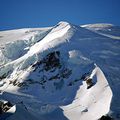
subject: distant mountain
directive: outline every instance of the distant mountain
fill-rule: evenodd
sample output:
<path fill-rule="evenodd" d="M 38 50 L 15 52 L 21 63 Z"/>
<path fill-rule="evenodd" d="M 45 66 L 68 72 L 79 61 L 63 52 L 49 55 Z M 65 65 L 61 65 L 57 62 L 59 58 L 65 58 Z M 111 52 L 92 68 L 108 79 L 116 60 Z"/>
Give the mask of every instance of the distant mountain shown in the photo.
<path fill-rule="evenodd" d="M 74 120 L 97 120 L 110 119 L 114 118 L 116 120 L 120 120 L 120 78 L 119 74 L 120 68 L 120 27 L 109 24 L 91 24 L 79 26 L 70 23 L 64 22 L 59 22 L 58 24 L 52 27 L 44 28 L 28 28 L 15 30 L 3 31 L 0 32 L 0 97 L 0 101 L 10 101 L 11 107 L 7 106 L 8 110 L 4 110 L 5 108 L 4 102 L 0 105 L 1 110 L 0 119 L 4 118 L 6 120 Z M 11 113 L 9 109 L 13 108 L 14 105 L 14 112 Z M 8 111 L 12 114 L 7 115 Z"/>

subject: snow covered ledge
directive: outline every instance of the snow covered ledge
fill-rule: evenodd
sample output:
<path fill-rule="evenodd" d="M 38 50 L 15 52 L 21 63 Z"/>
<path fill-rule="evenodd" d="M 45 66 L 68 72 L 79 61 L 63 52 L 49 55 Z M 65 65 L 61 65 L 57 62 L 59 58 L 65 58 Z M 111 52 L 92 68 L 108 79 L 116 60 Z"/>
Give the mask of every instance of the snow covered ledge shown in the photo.
<path fill-rule="evenodd" d="M 108 114 L 109 110 L 110 112 L 110 107 L 112 96 L 112 92 L 110 87 L 105 76 L 100 68 L 96 66 L 96 67 L 93 71 L 90 77 L 94 80 L 92 81 L 96 81 L 95 85 L 88 89 L 87 88 L 86 82 L 84 81 L 82 86 L 80 86 L 79 90 L 78 90 L 75 98 L 72 103 L 66 106 L 61 106 L 61 107 L 64 111 L 65 116 L 69 119 L 72 120 L 98 120 L 102 116 Z"/>

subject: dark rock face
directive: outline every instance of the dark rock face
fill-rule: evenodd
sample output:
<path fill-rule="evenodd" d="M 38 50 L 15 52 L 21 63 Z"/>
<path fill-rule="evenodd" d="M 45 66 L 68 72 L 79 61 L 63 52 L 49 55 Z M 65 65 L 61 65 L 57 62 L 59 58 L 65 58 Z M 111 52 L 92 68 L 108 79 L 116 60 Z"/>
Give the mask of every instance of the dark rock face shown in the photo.
<path fill-rule="evenodd" d="M 108 116 L 103 116 L 98 120 L 114 120 L 114 119 Z"/>
<path fill-rule="evenodd" d="M 58 51 L 56 51 L 52 52 L 47 55 L 45 55 L 47 56 L 33 65 L 31 66 L 36 69 L 33 70 L 35 70 L 41 65 L 43 65 L 44 70 L 46 70 L 47 71 L 57 67 L 61 68 L 59 67 L 61 67 L 60 60 L 60 52 Z"/>
<path fill-rule="evenodd" d="M 54 51 L 56 52 L 53 52 L 47 55 L 46 58 L 43 59 L 44 67 L 46 71 L 47 71 L 56 67 L 60 67 L 61 66 L 60 61 L 59 57 L 60 59 L 60 52 L 58 51 Z"/>
<path fill-rule="evenodd" d="M 13 106 L 11 102 L 7 101 L 0 100 L 0 120 L 8 120 L 6 119 L 15 113 L 11 113 L 10 110 L 8 113 L 8 111 L 12 106 L 13 108 Z"/>
<path fill-rule="evenodd" d="M 90 78 L 88 74 L 85 73 L 82 77 L 81 79 L 85 81 L 86 81 L 87 87 L 87 89 L 91 88 L 94 84 L 92 79 Z"/>
<path fill-rule="evenodd" d="M 6 112 L 13 106 L 9 101 L 6 103 L 5 103 L 1 101 L 0 102 L 0 115 Z"/>
<path fill-rule="evenodd" d="M 87 85 L 87 89 L 91 88 L 93 85 L 92 79 L 91 78 L 87 78 L 86 81 Z"/>
<path fill-rule="evenodd" d="M 27 89 L 30 86 L 37 84 L 44 89 L 46 89 L 47 86 L 46 86 L 48 82 L 53 85 L 56 90 L 58 90 L 62 89 L 65 83 L 65 80 L 69 79 L 69 78 L 72 74 L 72 70 L 65 64 L 64 63 L 60 51 L 54 51 L 49 53 L 41 59 L 32 65 L 31 76 L 29 76 L 23 81 L 21 82 L 17 79 L 13 80 L 15 81 L 10 81 L 9 85 L 10 84 L 14 84 L 12 85 L 20 87 Z M 77 77 L 79 78 L 74 79 L 66 84 L 68 85 L 66 86 L 72 86 L 78 82 L 81 81 L 86 81 L 87 87 L 87 89 L 91 88 L 94 85 L 92 79 L 89 78 L 89 76 L 91 72 L 89 71 L 83 74 L 84 75 Z M 33 77 L 32 76 L 35 76 L 35 78 Z"/>
<path fill-rule="evenodd" d="M 26 88 L 31 85 L 38 84 L 44 89 L 45 89 L 48 82 L 50 83 L 51 82 L 55 88 L 57 90 L 62 89 L 63 85 L 64 85 L 64 81 L 69 78 L 72 73 L 72 70 L 69 68 L 63 63 L 60 51 L 53 51 L 48 54 L 42 59 L 38 61 L 34 64 L 33 63 L 32 68 L 31 75 L 30 77 L 29 75 L 27 79 L 20 83 L 17 79 L 11 82 L 10 84 L 13 84 L 15 86 L 22 87 Z M 36 78 L 31 78 L 31 76 L 36 76 L 34 77 Z"/>

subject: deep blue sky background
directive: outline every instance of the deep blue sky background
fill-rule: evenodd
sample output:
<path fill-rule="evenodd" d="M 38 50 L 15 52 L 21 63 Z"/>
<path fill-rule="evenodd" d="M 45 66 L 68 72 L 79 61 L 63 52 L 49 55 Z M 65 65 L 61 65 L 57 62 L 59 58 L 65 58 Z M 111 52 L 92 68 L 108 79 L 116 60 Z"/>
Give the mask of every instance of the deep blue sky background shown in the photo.
<path fill-rule="evenodd" d="M 60 21 L 67 21 L 78 25 L 82 24 L 95 23 L 111 23 L 116 25 L 120 25 L 120 0 L 0 0 L 0 30 L 13 29 L 17 28 L 36 27 L 50 26 L 54 25 Z"/>

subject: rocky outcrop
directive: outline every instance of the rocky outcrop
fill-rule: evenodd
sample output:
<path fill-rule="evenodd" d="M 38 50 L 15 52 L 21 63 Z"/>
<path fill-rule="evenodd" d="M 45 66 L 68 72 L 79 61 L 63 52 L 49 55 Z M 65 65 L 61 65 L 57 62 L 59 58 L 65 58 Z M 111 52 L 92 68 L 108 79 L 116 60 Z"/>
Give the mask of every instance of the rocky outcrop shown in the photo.
<path fill-rule="evenodd" d="M 8 111 L 13 105 L 12 106 L 11 102 L 8 101 L 4 103 L 5 102 L 0 101 L 0 115 Z"/>
<path fill-rule="evenodd" d="M 115 120 L 109 116 L 103 116 L 98 120 Z"/>

